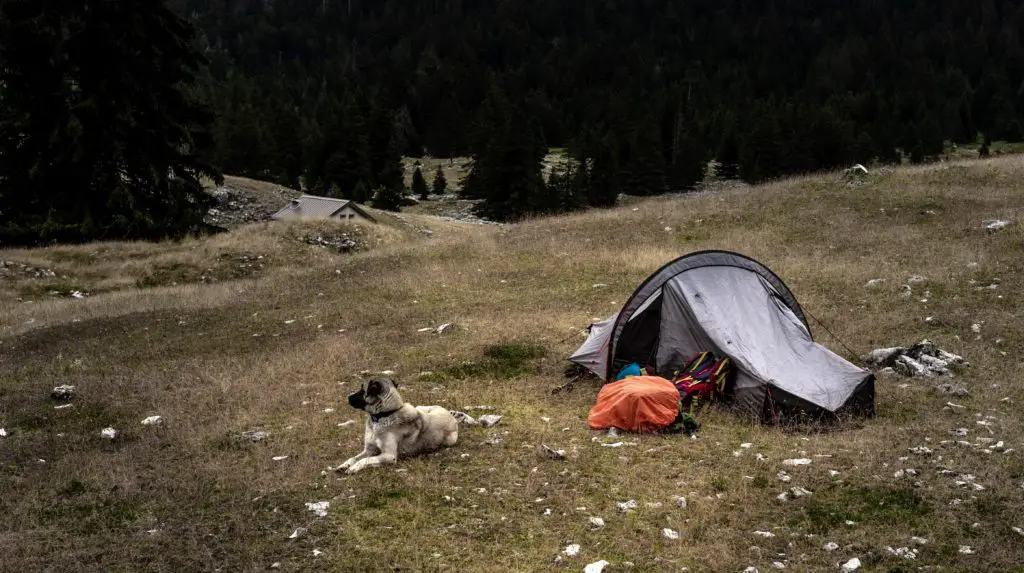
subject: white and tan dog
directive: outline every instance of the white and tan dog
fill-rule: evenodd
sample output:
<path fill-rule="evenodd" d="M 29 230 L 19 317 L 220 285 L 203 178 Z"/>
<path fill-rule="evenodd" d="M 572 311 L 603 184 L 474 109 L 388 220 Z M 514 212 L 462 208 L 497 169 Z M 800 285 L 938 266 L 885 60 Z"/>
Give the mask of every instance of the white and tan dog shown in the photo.
<path fill-rule="evenodd" d="M 390 378 L 372 378 L 363 388 L 347 397 L 351 407 L 370 413 L 365 425 L 364 450 L 346 461 L 335 470 L 355 473 L 366 468 L 395 463 L 398 459 L 429 452 L 454 445 L 458 438 L 458 422 L 448 410 L 439 406 L 414 406 L 404 401 L 397 390 L 398 384 Z"/>

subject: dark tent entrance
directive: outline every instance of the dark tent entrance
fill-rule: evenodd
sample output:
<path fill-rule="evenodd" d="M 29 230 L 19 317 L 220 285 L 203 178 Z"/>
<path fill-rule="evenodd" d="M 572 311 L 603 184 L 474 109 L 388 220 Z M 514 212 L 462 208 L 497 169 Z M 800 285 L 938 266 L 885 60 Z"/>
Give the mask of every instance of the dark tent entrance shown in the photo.
<path fill-rule="evenodd" d="M 711 351 L 731 359 L 735 367 L 735 379 L 731 384 L 727 395 L 735 407 L 768 423 L 796 417 L 827 418 L 844 412 L 874 414 L 874 375 L 814 342 L 801 307 L 781 279 L 757 261 L 739 254 L 723 251 L 702 251 L 678 258 L 657 271 L 644 281 L 616 314 L 591 326 L 589 338 L 569 359 L 592 371 L 608 383 L 622 367 L 635 362 L 668 378 L 698 352 Z"/>

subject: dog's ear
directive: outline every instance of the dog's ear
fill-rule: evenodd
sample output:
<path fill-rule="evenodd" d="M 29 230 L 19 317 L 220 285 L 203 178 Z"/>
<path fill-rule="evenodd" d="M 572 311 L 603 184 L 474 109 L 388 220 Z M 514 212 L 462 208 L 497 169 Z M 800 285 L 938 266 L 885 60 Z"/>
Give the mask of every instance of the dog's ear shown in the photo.
<path fill-rule="evenodd" d="M 392 384 L 395 389 L 399 388 L 399 384 L 398 381 L 391 379 L 390 380 Z"/>

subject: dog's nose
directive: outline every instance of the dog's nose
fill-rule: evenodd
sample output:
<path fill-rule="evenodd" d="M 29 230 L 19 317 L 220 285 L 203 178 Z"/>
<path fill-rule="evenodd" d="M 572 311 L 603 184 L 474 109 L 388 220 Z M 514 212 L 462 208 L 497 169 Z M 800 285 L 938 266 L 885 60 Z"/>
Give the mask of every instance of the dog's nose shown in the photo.
<path fill-rule="evenodd" d="M 363 396 L 363 392 L 359 390 L 359 392 L 348 395 L 348 401 L 351 407 L 362 410 L 366 406 Z"/>

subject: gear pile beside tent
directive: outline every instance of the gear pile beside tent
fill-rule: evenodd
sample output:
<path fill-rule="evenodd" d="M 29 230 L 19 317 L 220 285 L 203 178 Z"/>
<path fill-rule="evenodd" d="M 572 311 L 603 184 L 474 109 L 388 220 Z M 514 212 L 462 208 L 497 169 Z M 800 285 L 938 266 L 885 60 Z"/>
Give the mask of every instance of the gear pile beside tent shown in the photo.
<path fill-rule="evenodd" d="M 670 380 L 701 353 L 707 352 L 730 361 L 734 373 L 723 394 L 738 412 L 770 424 L 793 418 L 833 418 L 844 413 L 874 415 L 874 373 L 855 365 L 814 341 L 799 304 L 784 283 L 764 265 L 744 255 L 723 251 L 700 251 L 673 260 L 654 273 L 640 285 L 616 314 L 591 325 L 588 338 L 568 359 L 593 372 L 607 384 L 628 383 L 630 378 L 615 381 L 616 373 L 635 362 L 648 373 Z"/>

